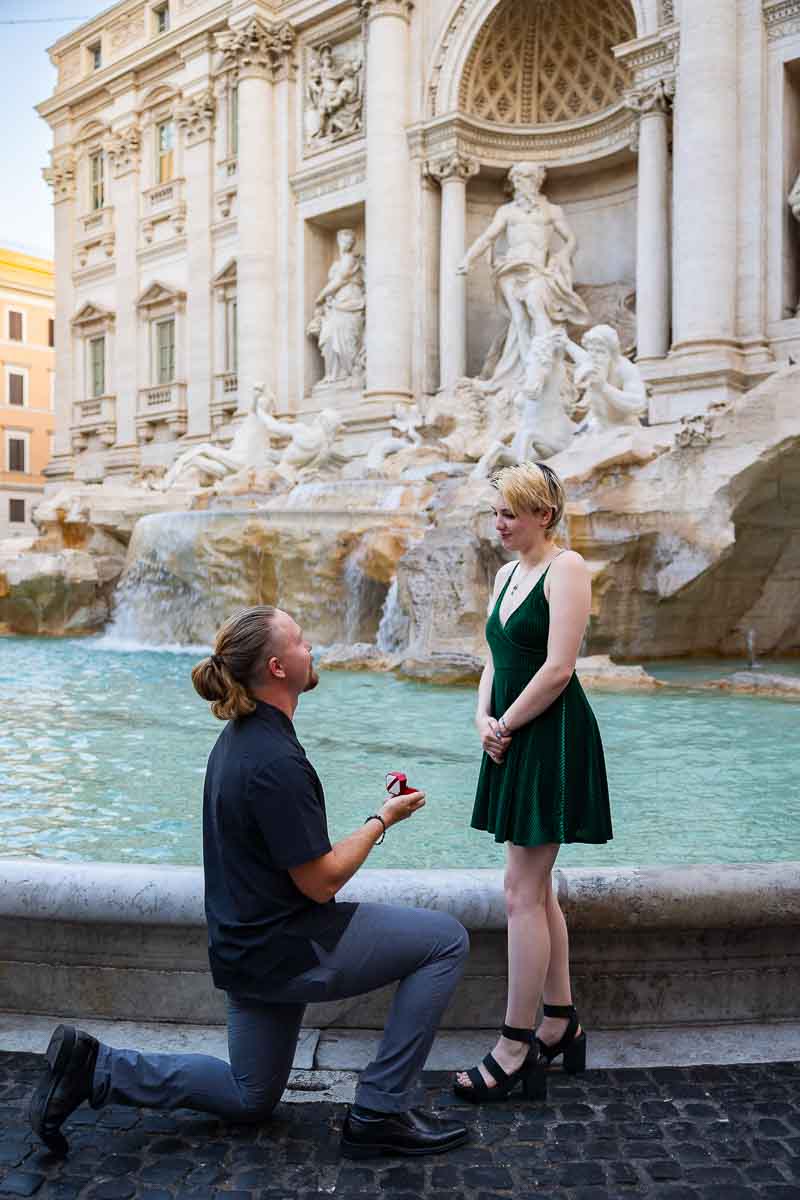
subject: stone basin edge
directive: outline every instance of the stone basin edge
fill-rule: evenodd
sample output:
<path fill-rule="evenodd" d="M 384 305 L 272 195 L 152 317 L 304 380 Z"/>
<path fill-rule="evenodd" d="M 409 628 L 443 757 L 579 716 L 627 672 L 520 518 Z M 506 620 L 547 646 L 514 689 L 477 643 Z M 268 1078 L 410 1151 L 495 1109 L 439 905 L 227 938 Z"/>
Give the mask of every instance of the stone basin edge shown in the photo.
<path fill-rule="evenodd" d="M 800 925 L 800 861 L 742 864 L 708 864 L 662 867 L 556 868 L 553 883 L 571 928 L 581 930 L 751 929 Z M 95 925 L 131 925 L 196 928 L 204 925 L 202 869 L 198 867 L 107 863 L 68 863 L 23 859 L 0 860 L 0 920 L 52 921 Z M 471 931 L 499 931 L 506 928 L 502 869 L 365 869 L 340 892 L 341 899 L 432 908 L 452 914 Z"/>

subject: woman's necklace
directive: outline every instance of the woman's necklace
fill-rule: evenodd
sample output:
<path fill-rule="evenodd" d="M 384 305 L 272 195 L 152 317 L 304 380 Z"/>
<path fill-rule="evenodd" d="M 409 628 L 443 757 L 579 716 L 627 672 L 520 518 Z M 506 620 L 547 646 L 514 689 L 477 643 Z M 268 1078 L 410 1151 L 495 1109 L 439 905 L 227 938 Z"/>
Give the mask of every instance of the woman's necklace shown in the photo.
<path fill-rule="evenodd" d="M 527 570 L 524 574 L 519 577 L 510 589 L 511 596 L 513 596 L 524 582 L 533 575 L 534 571 L 541 567 L 544 560 L 542 562 L 536 563 L 534 567 Z M 553 560 L 546 560 L 545 569 L 547 564 Z"/>

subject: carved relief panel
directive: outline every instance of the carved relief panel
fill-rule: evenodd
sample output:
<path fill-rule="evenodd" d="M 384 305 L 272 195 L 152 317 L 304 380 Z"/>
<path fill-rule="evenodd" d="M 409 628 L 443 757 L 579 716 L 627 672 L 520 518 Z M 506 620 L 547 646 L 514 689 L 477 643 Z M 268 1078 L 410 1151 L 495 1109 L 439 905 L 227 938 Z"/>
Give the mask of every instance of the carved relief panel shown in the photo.
<path fill-rule="evenodd" d="M 364 46 L 359 34 L 316 42 L 305 48 L 303 68 L 303 123 L 304 151 L 307 155 L 322 151 L 342 142 L 361 136 L 364 122 Z"/>

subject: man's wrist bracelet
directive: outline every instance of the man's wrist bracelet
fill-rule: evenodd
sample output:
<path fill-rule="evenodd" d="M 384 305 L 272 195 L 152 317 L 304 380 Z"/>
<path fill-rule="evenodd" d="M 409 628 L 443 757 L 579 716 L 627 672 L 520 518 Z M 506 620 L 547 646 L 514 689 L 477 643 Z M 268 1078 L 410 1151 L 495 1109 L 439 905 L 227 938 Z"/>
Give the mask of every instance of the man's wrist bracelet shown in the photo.
<path fill-rule="evenodd" d="M 371 820 L 378 820 L 382 826 L 382 833 L 375 845 L 380 845 L 384 840 L 387 828 L 384 819 L 377 813 L 367 817 L 364 823 L 366 825 Z"/>

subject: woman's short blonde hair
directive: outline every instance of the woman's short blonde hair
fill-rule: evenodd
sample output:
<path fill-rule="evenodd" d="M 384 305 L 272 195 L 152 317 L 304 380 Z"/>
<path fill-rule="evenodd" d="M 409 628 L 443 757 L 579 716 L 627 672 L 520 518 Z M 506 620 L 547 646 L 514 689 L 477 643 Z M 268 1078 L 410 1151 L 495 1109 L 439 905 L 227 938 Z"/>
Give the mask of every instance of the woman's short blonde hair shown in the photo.
<path fill-rule="evenodd" d="M 566 499 L 563 484 L 555 472 L 544 463 L 534 462 L 525 462 L 501 469 L 493 480 L 493 484 L 513 513 L 535 513 L 552 510 L 545 532 L 547 537 L 552 537 L 556 527 L 562 518 Z"/>

